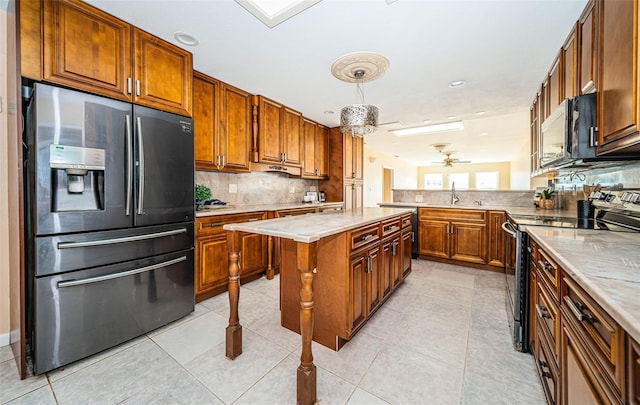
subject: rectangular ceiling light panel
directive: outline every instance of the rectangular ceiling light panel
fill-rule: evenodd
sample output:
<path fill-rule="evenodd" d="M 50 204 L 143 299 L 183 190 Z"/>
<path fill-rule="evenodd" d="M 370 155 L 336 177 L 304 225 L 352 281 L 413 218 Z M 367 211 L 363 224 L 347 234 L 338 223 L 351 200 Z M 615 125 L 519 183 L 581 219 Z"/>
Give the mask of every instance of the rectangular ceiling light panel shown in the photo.
<path fill-rule="evenodd" d="M 422 126 L 418 127 L 394 130 L 389 131 L 398 136 L 409 136 L 421 134 L 425 134 L 438 132 L 442 132 L 464 130 L 464 125 L 460 120 L 455 122 L 449 122 L 445 123 Z"/>

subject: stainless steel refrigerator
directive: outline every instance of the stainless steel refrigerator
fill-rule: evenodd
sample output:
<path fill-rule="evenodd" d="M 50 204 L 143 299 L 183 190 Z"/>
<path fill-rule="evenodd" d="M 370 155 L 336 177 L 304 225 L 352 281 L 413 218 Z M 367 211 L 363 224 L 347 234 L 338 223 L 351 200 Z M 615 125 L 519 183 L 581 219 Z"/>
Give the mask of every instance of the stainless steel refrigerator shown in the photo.
<path fill-rule="evenodd" d="M 27 238 L 27 280 L 29 343 L 35 374 L 39 374 L 107 349 L 182 317 L 194 310 L 194 163 L 192 122 L 189 118 L 123 102 L 42 84 L 35 84 L 26 114 Z"/>

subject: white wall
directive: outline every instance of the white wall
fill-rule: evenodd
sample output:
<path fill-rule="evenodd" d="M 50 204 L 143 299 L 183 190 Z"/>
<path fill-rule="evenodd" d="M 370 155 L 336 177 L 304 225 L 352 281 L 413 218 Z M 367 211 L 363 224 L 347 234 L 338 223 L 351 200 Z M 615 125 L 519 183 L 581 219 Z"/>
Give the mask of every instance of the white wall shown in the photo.
<path fill-rule="evenodd" d="M 510 162 L 510 190 L 531 190 L 531 179 L 530 175 L 531 171 L 530 150 L 530 142 L 526 142 L 518 152 L 516 158 Z"/>
<path fill-rule="evenodd" d="M 365 145 L 364 150 L 364 194 L 363 198 L 365 207 L 376 207 L 378 203 L 383 202 L 383 168 L 393 169 L 394 173 L 393 184 L 393 188 L 402 189 L 417 189 L 417 167 L 400 160 L 391 156 L 371 151 Z"/>

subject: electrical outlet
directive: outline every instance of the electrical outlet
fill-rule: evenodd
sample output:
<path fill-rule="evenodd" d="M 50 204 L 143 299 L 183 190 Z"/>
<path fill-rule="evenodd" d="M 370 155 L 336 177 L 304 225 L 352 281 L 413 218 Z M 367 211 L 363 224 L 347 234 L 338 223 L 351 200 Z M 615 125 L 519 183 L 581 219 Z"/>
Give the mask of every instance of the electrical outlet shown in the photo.
<path fill-rule="evenodd" d="M 317 187 L 315 186 L 310 186 L 310 191 L 315 192 L 313 191 L 317 191 Z"/>
<path fill-rule="evenodd" d="M 232 194 L 237 193 L 237 184 L 229 184 L 228 192 Z"/>
<path fill-rule="evenodd" d="M 418 194 L 418 195 L 415 196 L 415 201 L 418 203 L 422 203 L 423 201 L 423 195 Z"/>
<path fill-rule="evenodd" d="M 290 194 L 294 194 L 295 192 L 295 186 L 290 186 L 289 188 L 289 192 Z"/>

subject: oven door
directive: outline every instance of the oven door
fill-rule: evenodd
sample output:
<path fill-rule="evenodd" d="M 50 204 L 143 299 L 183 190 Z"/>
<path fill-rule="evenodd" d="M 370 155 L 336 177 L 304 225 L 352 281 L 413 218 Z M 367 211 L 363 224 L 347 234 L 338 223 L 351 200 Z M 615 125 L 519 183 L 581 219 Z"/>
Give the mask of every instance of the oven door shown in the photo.
<path fill-rule="evenodd" d="M 506 249 L 505 278 L 506 292 L 505 303 L 509 325 L 512 335 L 514 348 L 518 351 L 527 352 L 529 349 L 528 340 L 528 294 L 529 268 L 528 235 L 511 222 L 507 221 L 501 226 L 508 236 Z"/>

